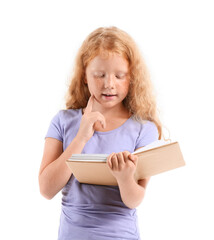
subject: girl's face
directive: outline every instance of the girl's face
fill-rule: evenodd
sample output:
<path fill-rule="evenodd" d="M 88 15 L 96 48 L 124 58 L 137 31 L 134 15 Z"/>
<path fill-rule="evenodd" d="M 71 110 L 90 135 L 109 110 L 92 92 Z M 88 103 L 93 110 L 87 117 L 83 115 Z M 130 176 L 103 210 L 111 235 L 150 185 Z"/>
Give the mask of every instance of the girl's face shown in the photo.
<path fill-rule="evenodd" d="M 97 56 L 90 61 L 86 69 L 86 78 L 85 80 L 88 85 L 89 91 L 102 106 L 109 108 L 109 107 L 120 106 L 122 105 L 122 102 L 127 95 L 129 90 L 129 85 L 130 81 L 129 76 L 129 65 L 126 59 L 116 54 L 110 54 L 108 58 L 105 58 L 100 55 Z"/>

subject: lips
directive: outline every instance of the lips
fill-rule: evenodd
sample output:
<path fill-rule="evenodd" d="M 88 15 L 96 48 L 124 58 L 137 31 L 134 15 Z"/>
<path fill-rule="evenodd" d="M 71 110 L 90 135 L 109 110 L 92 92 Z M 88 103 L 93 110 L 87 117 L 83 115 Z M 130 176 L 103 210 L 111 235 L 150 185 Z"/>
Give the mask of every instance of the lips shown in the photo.
<path fill-rule="evenodd" d="M 104 93 L 103 95 L 102 93 L 102 98 L 106 101 L 111 101 L 116 99 L 117 95 L 115 94 L 114 94 L 110 93 L 112 94 L 108 93 L 109 94 Z"/>
<path fill-rule="evenodd" d="M 104 96 L 111 97 L 112 96 L 116 96 L 116 94 L 101 94 Z"/>

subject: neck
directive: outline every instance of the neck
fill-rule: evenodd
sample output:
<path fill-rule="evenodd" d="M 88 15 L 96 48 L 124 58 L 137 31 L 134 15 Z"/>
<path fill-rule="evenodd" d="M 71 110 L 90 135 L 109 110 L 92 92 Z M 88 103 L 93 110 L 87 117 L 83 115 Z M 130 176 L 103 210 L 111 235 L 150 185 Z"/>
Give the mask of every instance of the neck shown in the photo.
<path fill-rule="evenodd" d="M 96 111 L 97 111 L 104 115 L 103 116 L 107 118 L 112 117 L 110 118 L 115 117 L 123 117 L 121 118 L 126 117 L 124 118 L 130 117 L 130 113 L 129 112 L 122 103 L 115 106 L 111 108 L 109 108 L 105 107 L 98 103 L 97 104 L 95 103 L 93 107 L 93 112 Z"/>
<path fill-rule="evenodd" d="M 129 112 L 122 103 L 115 106 L 111 108 L 105 107 L 97 102 L 95 102 L 92 110 L 93 112 L 97 111 L 104 115 L 105 118 L 117 118 L 121 117 L 124 118 L 128 118 L 132 115 Z M 84 110 L 83 111 L 84 113 Z"/>

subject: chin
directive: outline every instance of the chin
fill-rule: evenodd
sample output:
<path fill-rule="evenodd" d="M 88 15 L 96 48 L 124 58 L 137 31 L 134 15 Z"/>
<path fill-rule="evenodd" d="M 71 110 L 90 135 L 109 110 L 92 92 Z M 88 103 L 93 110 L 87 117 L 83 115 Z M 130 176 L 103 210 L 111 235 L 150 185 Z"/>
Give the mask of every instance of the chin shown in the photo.
<path fill-rule="evenodd" d="M 119 103 L 113 103 L 109 102 L 107 103 L 103 103 L 102 106 L 108 108 L 112 108 L 117 106 L 121 104 Z"/>

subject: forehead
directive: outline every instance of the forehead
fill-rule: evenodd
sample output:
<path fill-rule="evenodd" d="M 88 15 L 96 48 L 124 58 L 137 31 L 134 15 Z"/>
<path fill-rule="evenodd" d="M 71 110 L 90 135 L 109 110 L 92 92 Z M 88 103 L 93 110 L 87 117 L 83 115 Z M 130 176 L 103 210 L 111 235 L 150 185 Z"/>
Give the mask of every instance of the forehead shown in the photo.
<path fill-rule="evenodd" d="M 106 70 L 110 69 L 114 69 L 117 70 L 117 69 L 121 71 L 128 71 L 129 66 L 128 62 L 124 57 L 120 55 L 115 53 L 112 53 L 107 55 L 105 54 L 100 54 L 94 57 L 89 63 L 87 68 L 92 69 L 98 69 L 102 70 L 106 69 Z"/>

